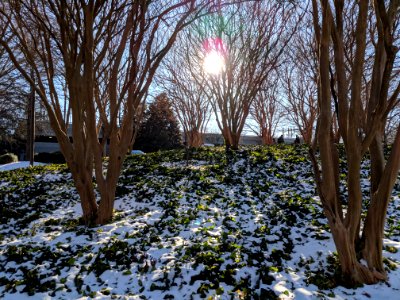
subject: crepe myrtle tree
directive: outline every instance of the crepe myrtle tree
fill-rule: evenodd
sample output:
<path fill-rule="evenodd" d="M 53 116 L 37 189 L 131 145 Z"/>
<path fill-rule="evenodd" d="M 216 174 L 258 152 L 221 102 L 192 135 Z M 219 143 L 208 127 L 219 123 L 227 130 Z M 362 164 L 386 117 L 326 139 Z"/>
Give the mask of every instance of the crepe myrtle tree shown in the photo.
<path fill-rule="evenodd" d="M 279 124 L 285 115 L 284 107 L 283 107 L 279 98 L 279 78 L 276 72 L 272 72 L 266 81 L 263 88 L 257 94 L 250 108 L 250 115 L 255 122 L 256 126 L 248 125 L 251 130 L 261 138 L 262 145 L 270 145 L 274 144 L 274 135 Z"/>
<path fill-rule="evenodd" d="M 345 63 L 345 54 L 349 52 L 344 42 L 343 17 L 348 6 L 341 0 L 330 1 L 326 0 L 312 0 L 314 28 L 316 40 L 319 46 L 318 66 L 319 74 L 319 113 L 316 137 L 320 153 L 318 162 L 314 150 L 310 151 L 316 177 L 317 187 L 322 204 L 337 250 L 343 276 L 349 283 L 358 284 L 363 283 L 372 284 L 387 278 L 382 256 L 385 218 L 392 191 L 400 169 L 400 124 L 398 123 L 392 147 L 387 160 L 384 159 L 382 137 L 388 115 L 399 101 L 400 85 L 398 78 L 393 77 L 393 67 L 398 59 L 398 33 L 400 0 L 384 1 L 364 1 L 352 2 L 355 14 L 353 25 L 354 48 L 352 52 L 350 65 Z M 342 202 L 344 195 L 339 193 L 339 156 L 332 131 L 333 113 L 332 115 L 333 99 L 330 76 L 331 62 L 334 68 L 336 79 L 336 94 L 339 132 L 343 141 L 347 163 L 347 206 Z M 363 194 L 361 190 L 361 160 L 368 151 L 370 156 L 370 192 L 365 217 L 363 217 Z M 367 94 L 362 92 L 363 76 L 370 76 Z M 366 71 L 366 58 L 372 56 L 373 61 L 371 73 Z M 373 41 L 367 52 L 367 42 L 369 38 Z"/>
<path fill-rule="evenodd" d="M 296 126 L 306 144 L 311 145 L 318 112 L 318 97 L 317 93 L 318 77 L 318 70 L 317 68 L 318 58 L 314 34 L 312 27 L 312 17 L 307 16 L 302 22 L 303 26 L 296 32 L 291 42 L 291 46 L 286 55 L 288 63 L 284 67 L 281 73 L 281 79 L 283 92 L 287 101 L 283 104 L 287 113 L 287 119 Z"/>
<path fill-rule="evenodd" d="M 205 131 L 211 115 L 211 107 L 204 90 L 205 86 L 204 81 L 196 81 L 193 74 L 196 62 L 191 57 L 186 50 L 184 38 L 181 36 L 175 44 L 168 57 L 163 62 L 162 72 L 160 72 L 156 78 L 157 83 L 166 91 L 173 101 L 171 101 L 173 109 L 182 127 L 184 134 L 184 140 L 186 147 L 192 148 L 196 148 L 203 145 L 203 135 Z"/>
<path fill-rule="evenodd" d="M 112 219 L 116 187 L 126 153 L 131 148 L 134 141 L 134 119 L 146 95 L 156 70 L 176 39 L 179 32 L 201 14 L 207 13 L 214 5 L 214 1 L 192 0 L 169 1 L 127 0 L 111 1 L 93 0 L 81 1 L 47 0 L 17 1 L 5 0 L 0 3 L 0 15 L 7 32 L 1 39 L 0 43 L 24 78 L 35 86 L 36 92 L 46 108 L 51 126 L 55 133 L 62 152 L 69 167 L 76 187 L 80 197 L 84 221 L 88 224 L 104 224 Z M 103 163 L 102 155 L 106 140 L 110 141 L 107 168 Z M 67 99 L 71 117 L 67 120 L 62 112 L 65 97 Z M 68 135 L 68 127 L 72 120 L 72 141 Z M 93 173 L 96 181 L 99 199 L 96 198 Z M 100 129 L 104 138 L 99 139 Z M 32 69 L 35 79 L 29 74 Z"/>
<path fill-rule="evenodd" d="M 318 110 L 317 103 L 317 92 L 316 83 L 309 79 L 301 70 L 294 67 L 292 70 L 286 69 L 283 80 L 284 89 L 287 97 L 287 102 L 285 105 L 285 109 L 287 113 L 287 117 L 291 122 L 295 124 L 301 135 L 305 143 L 309 145 L 312 143 L 313 134 L 317 117 Z"/>
<path fill-rule="evenodd" d="M 213 110 L 219 128 L 224 138 L 226 148 L 234 150 L 238 149 L 240 137 L 242 132 L 252 104 L 270 74 L 281 62 L 281 58 L 293 35 L 302 16 L 294 5 L 279 1 L 249 1 L 236 6 L 227 7 L 211 18 L 207 17 L 196 22 L 196 30 L 187 31 L 188 48 L 192 50 L 190 57 L 197 62 L 198 66 L 193 68 L 194 78 L 198 84 L 204 84 L 204 90 Z"/>

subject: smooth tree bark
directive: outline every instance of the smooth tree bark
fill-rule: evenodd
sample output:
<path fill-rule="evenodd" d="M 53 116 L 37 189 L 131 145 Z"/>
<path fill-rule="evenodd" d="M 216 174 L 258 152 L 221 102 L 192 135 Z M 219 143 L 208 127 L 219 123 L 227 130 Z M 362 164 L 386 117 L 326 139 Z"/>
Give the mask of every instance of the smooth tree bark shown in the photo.
<path fill-rule="evenodd" d="M 51 125 L 70 170 L 81 201 L 83 218 L 86 223 L 104 224 L 112 219 L 116 187 L 124 159 L 134 140 L 134 122 L 138 120 L 141 109 L 156 70 L 176 39 L 179 32 L 193 21 L 197 14 L 202 13 L 213 4 L 209 1 L 186 0 L 182 1 L 103 1 L 99 0 L 77 1 L 53 0 L 45 1 L 34 0 L 30 1 L 2 1 L 0 5 L 0 17 L 7 25 L 7 35 L 0 39 L 0 43 L 24 78 L 35 85 L 37 93 L 46 108 Z M 68 101 L 71 118 L 65 120 L 63 111 L 65 97 Z M 103 159 L 105 144 L 109 141 L 108 159 L 105 167 Z M 72 142 L 68 135 L 68 126 L 72 126 Z M 35 81 L 30 74 L 30 68 L 34 71 Z M 26 62 L 28 69 L 20 62 L 21 58 Z M 96 196 L 94 178 L 99 196 L 98 200 Z M 66 88 L 63 93 L 62 81 Z M 102 140 L 98 139 L 102 130 Z"/>
<path fill-rule="evenodd" d="M 314 150 L 310 151 L 317 182 L 317 187 L 325 214 L 327 218 L 337 250 L 343 275 L 348 284 L 374 283 L 387 278 L 383 263 L 382 253 L 385 218 L 393 187 L 400 169 L 400 124 L 397 125 L 397 131 L 388 160 L 384 160 L 382 136 L 388 114 L 394 107 L 399 98 L 400 84 L 397 78 L 393 78 L 393 69 L 398 51 L 396 44 L 395 35 L 400 5 L 400 1 L 361 1 L 357 2 L 356 16 L 354 20 L 354 48 L 351 56 L 345 54 L 349 52 L 344 41 L 343 20 L 345 6 L 343 0 L 335 0 L 333 9 L 329 0 L 321 0 L 319 5 L 316 0 L 312 0 L 314 27 L 319 48 L 319 113 L 316 137 L 320 154 L 318 163 Z M 342 204 L 343 195 L 339 193 L 339 159 L 332 128 L 333 115 L 331 108 L 336 105 L 339 131 L 343 141 L 347 162 L 347 207 Z M 369 151 L 371 171 L 369 206 L 366 212 L 366 217 L 362 218 L 363 195 L 361 189 L 361 164 L 363 157 Z M 369 75 L 365 70 L 367 65 L 366 58 L 372 56 L 373 64 L 368 93 L 363 92 L 363 76 Z M 330 53 L 332 52 L 336 78 L 336 103 L 332 103 L 331 74 Z M 367 50 L 367 29 L 371 32 L 370 28 L 376 29 L 373 46 Z M 350 57 L 351 65 L 345 63 Z"/>

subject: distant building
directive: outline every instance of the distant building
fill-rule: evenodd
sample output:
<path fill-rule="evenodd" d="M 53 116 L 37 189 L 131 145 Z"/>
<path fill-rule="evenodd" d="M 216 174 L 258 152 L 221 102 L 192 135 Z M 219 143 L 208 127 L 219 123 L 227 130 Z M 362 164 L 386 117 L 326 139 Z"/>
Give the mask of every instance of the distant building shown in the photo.
<path fill-rule="evenodd" d="M 49 122 L 40 121 L 36 122 L 35 145 L 35 153 L 39 153 L 48 152 L 48 153 L 60 151 L 60 148 L 57 139 L 53 130 L 51 127 Z M 72 141 L 72 124 L 69 124 L 67 131 L 68 136 Z M 100 140 L 102 136 L 102 132 L 100 130 L 99 138 Z"/>
<path fill-rule="evenodd" d="M 35 153 L 52 152 L 61 151 L 56 137 L 54 132 L 51 127 L 49 122 L 39 121 L 36 125 L 35 152 Z M 224 145 L 224 140 L 222 134 L 218 133 L 205 133 L 203 136 L 204 144 L 211 144 L 216 146 L 220 146 Z M 260 136 L 248 135 L 242 135 L 240 139 L 240 145 L 260 145 L 262 144 Z M 285 144 L 293 144 L 295 140 L 294 138 L 285 137 L 284 140 Z M 70 124 L 68 128 L 68 135 L 72 140 L 72 125 Z M 184 135 L 182 132 L 182 140 L 184 140 Z M 101 131 L 99 137 L 101 140 Z"/>

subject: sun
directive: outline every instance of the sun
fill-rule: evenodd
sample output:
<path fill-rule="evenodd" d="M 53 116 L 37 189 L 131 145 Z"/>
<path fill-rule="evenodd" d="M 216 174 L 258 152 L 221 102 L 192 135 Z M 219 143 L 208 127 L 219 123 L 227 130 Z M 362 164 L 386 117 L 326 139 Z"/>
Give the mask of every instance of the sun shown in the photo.
<path fill-rule="evenodd" d="M 225 66 L 225 62 L 224 58 L 222 54 L 215 50 L 212 50 L 207 53 L 204 58 L 203 64 L 203 68 L 206 73 L 213 75 L 217 75 L 221 73 L 224 70 Z"/>

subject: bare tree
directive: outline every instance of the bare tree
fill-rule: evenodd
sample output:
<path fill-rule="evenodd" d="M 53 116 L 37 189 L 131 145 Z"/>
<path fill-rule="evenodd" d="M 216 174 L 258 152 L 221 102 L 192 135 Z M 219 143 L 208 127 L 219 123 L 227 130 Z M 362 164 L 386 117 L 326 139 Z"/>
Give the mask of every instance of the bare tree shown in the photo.
<path fill-rule="evenodd" d="M 194 78 L 191 70 L 193 69 L 193 61 L 186 51 L 185 47 L 182 47 L 182 37 L 175 45 L 168 58 L 163 63 L 163 72 L 157 76 L 159 84 L 168 94 L 172 100 L 172 106 L 183 129 L 186 147 L 200 147 L 203 143 L 203 137 L 211 114 L 210 105 L 204 90 L 204 82 L 197 82 Z"/>
<path fill-rule="evenodd" d="M 16 126 L 20 120 L 24 118 L 27 95 L 26 90 L 26 82 L 20 80 L 17 72 L 12 62 L 9 58 L 4 49 L 0 47 L 0 130 L 1 142 L 10 142 L 12 134 L 15 132 Z M 6 30 L 8 25 L 0 21 L 0 37 L 5 38 L 7 34 Z"/>
<path fill-rule="evenodd" d="M 215 115 L 218 126 L 224 137 L 227 149 L 238 149 L 239 139 L 250 111 L 250 107 L 269 75 L 281 62 L 281 57 L 297 26 L 299 17 L 294 6 L 285 4 L 278 1 L 253 1 L 222 9 L 220 13 L 212 18 L 208 18 L 198 23 L 197 30 L 193 30 L 187 33 L 191 43 L 189 47 L 193 49 L 191 55 L 192 59 L 197 61 L 198 67 L 191 69 L 199 84 L 206 78 L 205 90 Z M 203 64 L 209 65 L 213 68 L 215 63 L 223 65 L 218 72 L 204 70 Z"/>
<path fill-rule="evenodd" d="M 312 30 L 312 18 L 305 18 L 300 29 L 296 33 L 292 40 L 291 47 L 287 56 L 287 61 L 286 68 L 281 77 L 284 92 L 287 98 L 285 106 L 287 113 L 287 117 L 298 129 L 306 144 L 311 144 L 318 111 L 317 102 L 317 88 L 318 80 L 317 67 L 318 59 L 317 50 L 315 44 L 314 34 Z"/>
<path fill-rule="evenodd" d="M 284 108 L 281 103 L 281 99 L 279 97 L 280 88 L 279 87 L 279 77 L 275 74 L 271 73 L 267 79 L 262 89 L 258 92 L 250 109 L 250 115 L 257 125 L 256 128 L 250 125 L 249 126 L 253 132 L 259 136 L 263 145 L 270 145 L 274 143 L 274 138 L 277 127 L 285 115 Z"/>
<path fill-rule="evenodd" d="M 315 153 L 311 151 L 319 195 L 329 224 L 338 253 L 343 275 L 350 283 L 373 283 L 386 278 L 382 255 L 384 227 L 387 208 L 400 167 L 400 124 L 397 124 L 397 131 L 389 158 L 385 161 L 383 150 L 382 135 L 388 115 L 396 105 L 400 91 L 400 83 L 393 76 L 393 67 L 398 56 L 396 29 L 398 25 L 400 1 L 360 1 L 356 3 L 355 14 L 353 25 L 354 51 L 347 50 L 344 35 L 344 20 L 345 8 L 344 1 L 338 0 L 333 1 L 334 11 L 329 0 L 320 0 L 320 7 L 316 0 L 312 0 L 313 16 L 316 39 L 319 45 L 319 115 L 316 135 L 320 152 L 320 170 Z M 332 131 L 332 108 L 336 104 L 339 131 L 343 140 L 347 161 L 347 174 L 348 202 L 346 214 L 343 209 L 342 196 L 339 192 L 339 158 Z M 370 202 L 363 225 L 361 227 L 363 198 L 360 181 L 361 162 L 364 154 L 370 151 L 371 175 Z M 331 51 L 333 51 L 336 82 L 336 93 L 334 98 L 331 90 L 330 58 Z M 373 28 L 373 47 L 367 51 L 367 28 Z M 370 56 L 373 62 L 371 72 L 364 72 L 368 67 L 367 60 Z M 367 92 L 363 93 L 363 82 L 369 82 Z M 360 262 L 359 258 L 365 259 L 366 265 Z M 338 102 L 332 106 L 332 98 Z M 366 81 L 362 78 L 369 75 Z"/>
<path fill-rule="evenodd" d="M 2 1 L 0 5 L 0 14 L 12 35 L 3 37 L 0 42 L 12 60 L 15 66 L 31 84 L 35 81 L 24 66 L 17 59 L 22 56 L 34 73 L 36 80 L 36 92 L 46 107 L 49 119 L 71 172 L 80 197 L 85 222 L 103 224 L 112 218 L 116 186 L 126 153 L 131 148 L 134 141 L 134 119 L 140 105 L 144 100 L 156 70 L 176 39 L 178 33 L 193 20 L 194 14 L 202 12 L 209 5 L 209 1 L 186 0 L 182 1 L 103 1 L 99 0 L 77 1 L 53 0 L 47 1 L 34 0 L 30 1 Z M 72 143 L 67 135 L 68 123 L 62 111 L 64 97 L 68 99 L 72 122 Z M 105 169 L 102 158 L 105 142 L 110 140 L 108 164 Z M 94 171 L 100 199 L 97 205 L 92 176 Z M 99 133 L 102 128 L 103 140 L 99 141 Z M 65 81 L 67 87 L 63 94 L 62 84 Z"/>
<path fill-rule="evenodd" d="M 304 74 L 301 68 L 294 67 L 290 71 L 286 70 L 283 84 L 287 95 L 287 103 L 285 106 L 287 113 L 287 118 L 296 125 L 305 143 L 310 145 L 312 141 L 314 129 L 317 117 L 318 110 L 317 105 L 317 94 L 316 83 Z"/>

